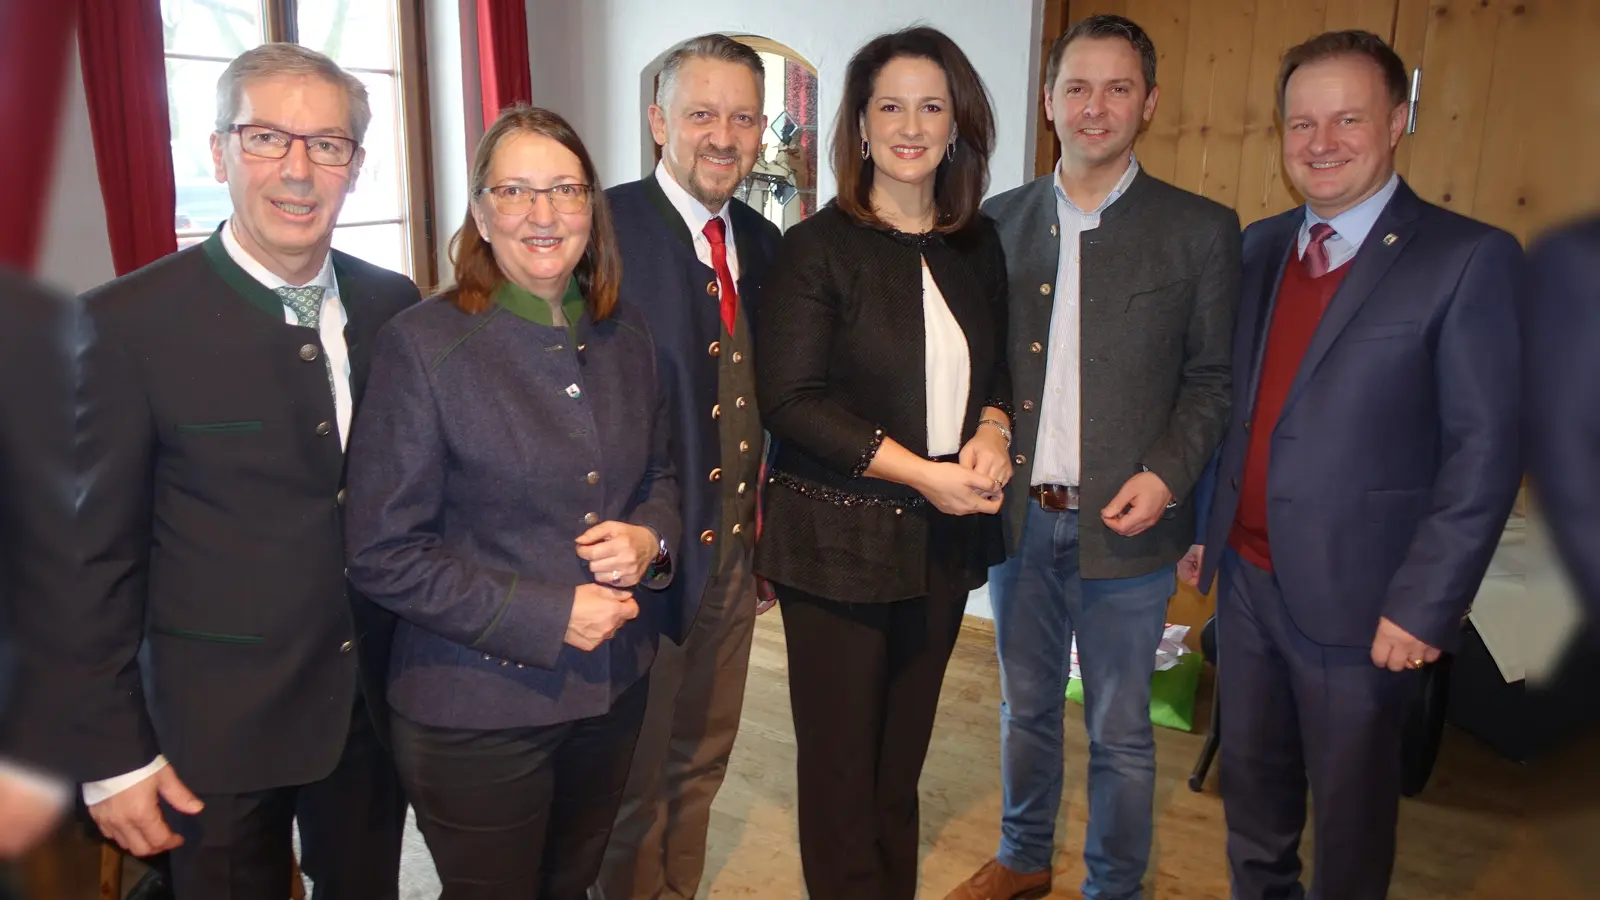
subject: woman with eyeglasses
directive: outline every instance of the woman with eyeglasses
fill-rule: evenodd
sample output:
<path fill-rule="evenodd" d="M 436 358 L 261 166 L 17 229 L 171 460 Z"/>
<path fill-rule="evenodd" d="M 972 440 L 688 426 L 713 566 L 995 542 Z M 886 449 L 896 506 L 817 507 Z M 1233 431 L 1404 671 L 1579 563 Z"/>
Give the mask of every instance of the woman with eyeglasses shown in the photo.
<path fill-rule="evenodd" d="M 456 286 L 396 316 L 376 341 L 369 388 L 355 425 L 349 461 L 347 538 L 350 579 L 355 588 L 398 615 L 388 687 L 397 767 L 440 876 L 445 900 L 515 897 L 578 900 L 597 876 L 644 714 L 648 672 L 658 641 L 658 612 L 650 591 L 667 585 L 680 528 L 677 485 L 667 455 L 666 407 L 651 336 L 639 311 L 616 304 L 621 265 L 604 195 L 585 147 L 564 119 L 543 109 L 520 107 L 505 111 L 482 138 L 473 163 L 470 213 L 451 244 Z"/>

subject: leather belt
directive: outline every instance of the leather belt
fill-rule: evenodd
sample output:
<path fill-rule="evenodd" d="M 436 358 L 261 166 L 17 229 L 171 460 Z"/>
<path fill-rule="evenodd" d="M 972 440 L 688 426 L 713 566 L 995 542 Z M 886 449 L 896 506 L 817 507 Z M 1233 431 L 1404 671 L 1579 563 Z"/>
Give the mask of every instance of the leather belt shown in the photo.
<path fill-rule="evenodd" d="M 1037 500 L 1041 508 L 1048 511 L 1077 511 L 1079 507 L 1079 487 L 1055 484 L 1043 484 L 1030 487 L 1029 495 Z"/>

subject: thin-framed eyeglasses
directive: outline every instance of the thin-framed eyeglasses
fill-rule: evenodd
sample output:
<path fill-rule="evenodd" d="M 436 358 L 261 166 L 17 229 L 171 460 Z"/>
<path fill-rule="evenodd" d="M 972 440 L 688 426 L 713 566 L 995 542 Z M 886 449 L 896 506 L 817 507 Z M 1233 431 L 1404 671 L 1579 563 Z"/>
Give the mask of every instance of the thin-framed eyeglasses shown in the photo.
<path fill-rule="evenodd" d="M 547 196 L 554 210 L 562 214 L 576 214 L 585 211 L 590 204 L 592 185 L 578 183 L 569 183 L 541 189 L 519 184 L 505 184 L 476 190 L 476 196 L 482 198 L 486 193 L 498 214 L 511 216 L 527 214 L 532 208 L 537 197 L 541 195 Z"/>
<path fill-rule="evenodd" d="M 228 132 L 239 134 L 243 151 L 251 155 L 268 159 L 283 159 L 295 141 L 303 142 L 309 159 L 314 163 L 327 167 L 340 167 L 348 165 L 354 157 L 359 145 L 354 139 L 337 135 L 302 135 L 283 131 L 266 126 L 237 122 L 228 128 Z"/>

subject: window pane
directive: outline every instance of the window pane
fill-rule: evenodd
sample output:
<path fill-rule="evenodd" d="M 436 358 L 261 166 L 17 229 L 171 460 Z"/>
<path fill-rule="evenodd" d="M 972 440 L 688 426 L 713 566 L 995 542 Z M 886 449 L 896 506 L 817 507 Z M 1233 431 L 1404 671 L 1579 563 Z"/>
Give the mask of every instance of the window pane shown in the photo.
<path fill-rule="evenodd" d="M 400 152 L 402 144 L 396 105 L 396 80 L 390 76 L 360 73 L 359 77 L 367 85 L 373 117 L 363 143 L 366 155 L 354 193 L 348 197 L 339 221 L 352 223 L 372 220 L 402 218 L 405 213 L 405 182 L 404 159 Z"/>
<path fill-rule="evenodd" d="M 410 276 L 408 241 L 404 227 L 398 223 L 372 226 L 339 227 L 334 230 L 333 244 L 335 248 L 373 264 Z"/>
<path fill-rule="evenodd" d="M 230 59 L 264 41 L 261 0 L 161 0 L 161 6 L 166 52 Z"/>
<path fill-rule="evenodd" d="M 391 0 L 317 0 L 317 2 L 301 2 L 297 9 L 300 42 L 331 57 L 342 66 L 391 70 L 395 68 L 395 3 Z"/>
<path fill-rule="evenodd" d="M 187 232 L 209 232 L 230 215 L 232 207 L 227 185 L 217 182 L 208 139 L 215 127 L 216 111 L 215 84 L 226 64 L 168 58 L 166 64 L 176 195 L 176 228 L 181 236 Z"/>

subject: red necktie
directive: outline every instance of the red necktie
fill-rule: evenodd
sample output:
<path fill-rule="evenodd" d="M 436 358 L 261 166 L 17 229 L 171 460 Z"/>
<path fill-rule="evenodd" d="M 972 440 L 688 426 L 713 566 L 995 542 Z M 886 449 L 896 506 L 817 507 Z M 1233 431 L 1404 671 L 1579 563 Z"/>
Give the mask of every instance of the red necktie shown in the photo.
<path fill-rule="evenodd" d="M 714 270 L 718 279 L 721 317 L 730 337 L 734 332 L 736 316 L 737 300 L 736 290 L 727 262 L 727 254 L 725 236 L 725 224 L 722 218 L 713 216 L 705 225 L 703 233 L 710 244 Z"/>
<path fill-rule="evenodd" d="M 1330 224 L 1320 222 L 1312 225 L 1310 232 L 1310 240 L 1302 256 L 1302 261 L 1310 277 L 1314 279 L 1320 278 L 1329 271 L 1330 261 L 1325 242 L 1336 233 Z"/>

